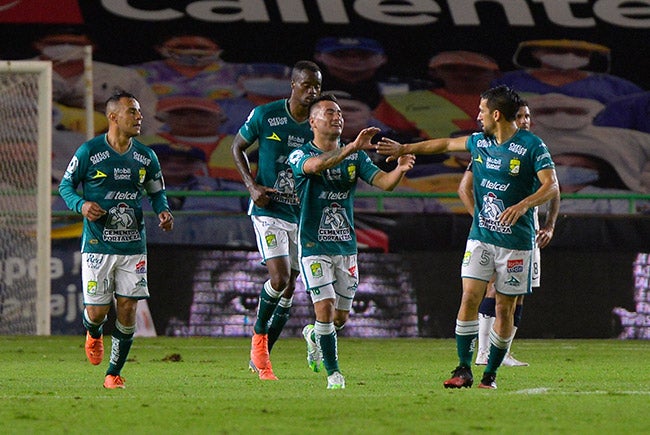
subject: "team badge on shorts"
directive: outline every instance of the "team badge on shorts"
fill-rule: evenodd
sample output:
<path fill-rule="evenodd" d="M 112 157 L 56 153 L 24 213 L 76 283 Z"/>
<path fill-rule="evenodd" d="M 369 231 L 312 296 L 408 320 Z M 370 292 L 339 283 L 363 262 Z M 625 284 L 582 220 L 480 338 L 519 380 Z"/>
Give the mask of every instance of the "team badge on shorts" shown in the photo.
<path fill-rule="evenodd" d="M 462 264 L 466 266 L 467 265 L 469 265 L 471 258 L 471 251 L 466 251 L 463 257 L 463 259 Z"/>
<path fill-rule="evenodd" d="M 318 262 L 310 264 L 310 269 L 313 277 L 319 278 L 323 276 L 323 271 L 321 263 Z"/>
<path fill-rule="evenodd" d="M 98 287 L 97 281 L 89 281 L 87 287 L 87 291 L 86 291 L 88 295 L 95 295 L 97 292 L 97 285 Z"/>
<path fill-rule="evenodd" d="M 142 260 L 137 263 L 135 267 L 135 272 L 139 274 L 147 273 L 146 272 L 146 261 Z"/>
<path fill-rule="evenodd" d="M 524 263 L 523 259 L 518 259 L 514 260 L 508 260 L 507 263 L 507 272 L 510 273 L 519 273 L 523 272 L 524 268 Z"/>
<path fill-rule="evenodd" d="M 276 248 L 277 246 L 277 239 L 275 234 L 269 234 L 265 235 L 265 241 L 268 248 Z"/>

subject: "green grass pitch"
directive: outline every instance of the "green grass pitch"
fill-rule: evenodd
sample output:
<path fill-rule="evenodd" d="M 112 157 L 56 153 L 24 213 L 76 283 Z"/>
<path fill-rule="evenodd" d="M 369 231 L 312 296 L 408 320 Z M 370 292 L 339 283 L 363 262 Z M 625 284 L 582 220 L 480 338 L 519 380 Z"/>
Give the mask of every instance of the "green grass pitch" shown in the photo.
<path fill-rule="evenodd" d="M 104 390 L 102 385 L 111 339 L 105 338 L 107 354 L 101 366 L 91 366 L 85 359 L 82 337 L 0 337 L 0 432 L 8 434 L 38 433 L 71 434 L 375 434 L 467 434 L 471 433 L 528 434 L 568 433 L 573 434 L 650 434 L 650 368 L 650 342 L 609 340 L 516 340 L 513 349 L 517 358 L 530 362 L 530 366 L 499 369 L 497 390 L 464 389 L 447 391 L 441 386 L 457 363 L 453 339 L 371 339 L 339 338 L 339 360 L 348 387 L 344 390 L 326 390 L 326 374 L 309 372 L 303 341 L 297 338 L 280 339 L 273 351 L 272 359 L 279 382 L 261 381 L 247 370 L 249 339 L 201 338 L 136 338 L 123 374 L 128 385 L 125 390 Z M 482 368 L 474 367 L 475 386 L 480 379 Z"/>

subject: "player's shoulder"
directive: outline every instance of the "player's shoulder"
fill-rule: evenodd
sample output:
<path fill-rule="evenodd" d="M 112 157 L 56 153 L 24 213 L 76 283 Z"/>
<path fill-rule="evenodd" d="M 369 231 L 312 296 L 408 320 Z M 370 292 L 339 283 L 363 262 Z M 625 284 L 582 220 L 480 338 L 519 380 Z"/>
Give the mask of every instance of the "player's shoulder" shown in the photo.
<path fill-rule="evenodd" d="M 79 148 L 78 152 L 85 153 L 92 155 L 102 151 L 108 151 L 108 144 L 106 140 L 106 136 L 107 135 L 103 134 L 92 138 L 83 143 Z"/>
<path fill-rule="evenodd" d="M 286 109 L 287 99 L 280 99 L 258 106 L 253 111 L 262 116 L 271 115 L 275 115 L 278 113 L 286 113 Z"/>
<path fill-rule="evenodd" d="M 152 158 L 156 156 L 155 152 L 151 147 L 144 144 L 135 138 L 132 138 L 132 150 L 143 155 L 149 158 Z"/>
<path fill-rule="evenodd" d="M 543 144 L 543 140 L 538 136 L 532 132 L 527 130 L 519 129 L 514 138 L 523 145 L 533 147 Z"/>

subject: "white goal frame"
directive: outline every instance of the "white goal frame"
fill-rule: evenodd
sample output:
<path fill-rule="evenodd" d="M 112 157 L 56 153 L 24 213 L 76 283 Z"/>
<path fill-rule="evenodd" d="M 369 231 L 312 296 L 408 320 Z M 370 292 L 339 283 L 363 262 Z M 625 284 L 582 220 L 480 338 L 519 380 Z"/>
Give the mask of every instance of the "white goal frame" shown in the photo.
<path fill-rule="evenodd" d="M 48 61 L 20 60 L 22 61 L 0 61 L 0 72 L 38 74 L 38 143 L 39 151 L 37 180 L 38 184 L 37 201 L 37 251 L 36 260 L 37 264 L 36 279 L 36 335 L 51 335 L 50 303 L 51 293 L 51 212 L 52 193 L 51 186 L 52 120 L 52 63 Z"/>

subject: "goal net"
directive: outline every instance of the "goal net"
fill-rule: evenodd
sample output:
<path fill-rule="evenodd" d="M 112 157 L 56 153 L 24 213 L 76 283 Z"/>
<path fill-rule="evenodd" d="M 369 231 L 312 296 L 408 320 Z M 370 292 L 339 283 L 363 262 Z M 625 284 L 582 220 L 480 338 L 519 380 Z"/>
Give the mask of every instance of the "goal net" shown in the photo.
<path fill-rule="evenodd" d="M 50 335 L 50 249 L 51 213 L 50 208 L 52 191 L 51 162 L 52 73 L 50 63 L 41 61 L 0 61 L 0 334 L 27 334 Z"/>

